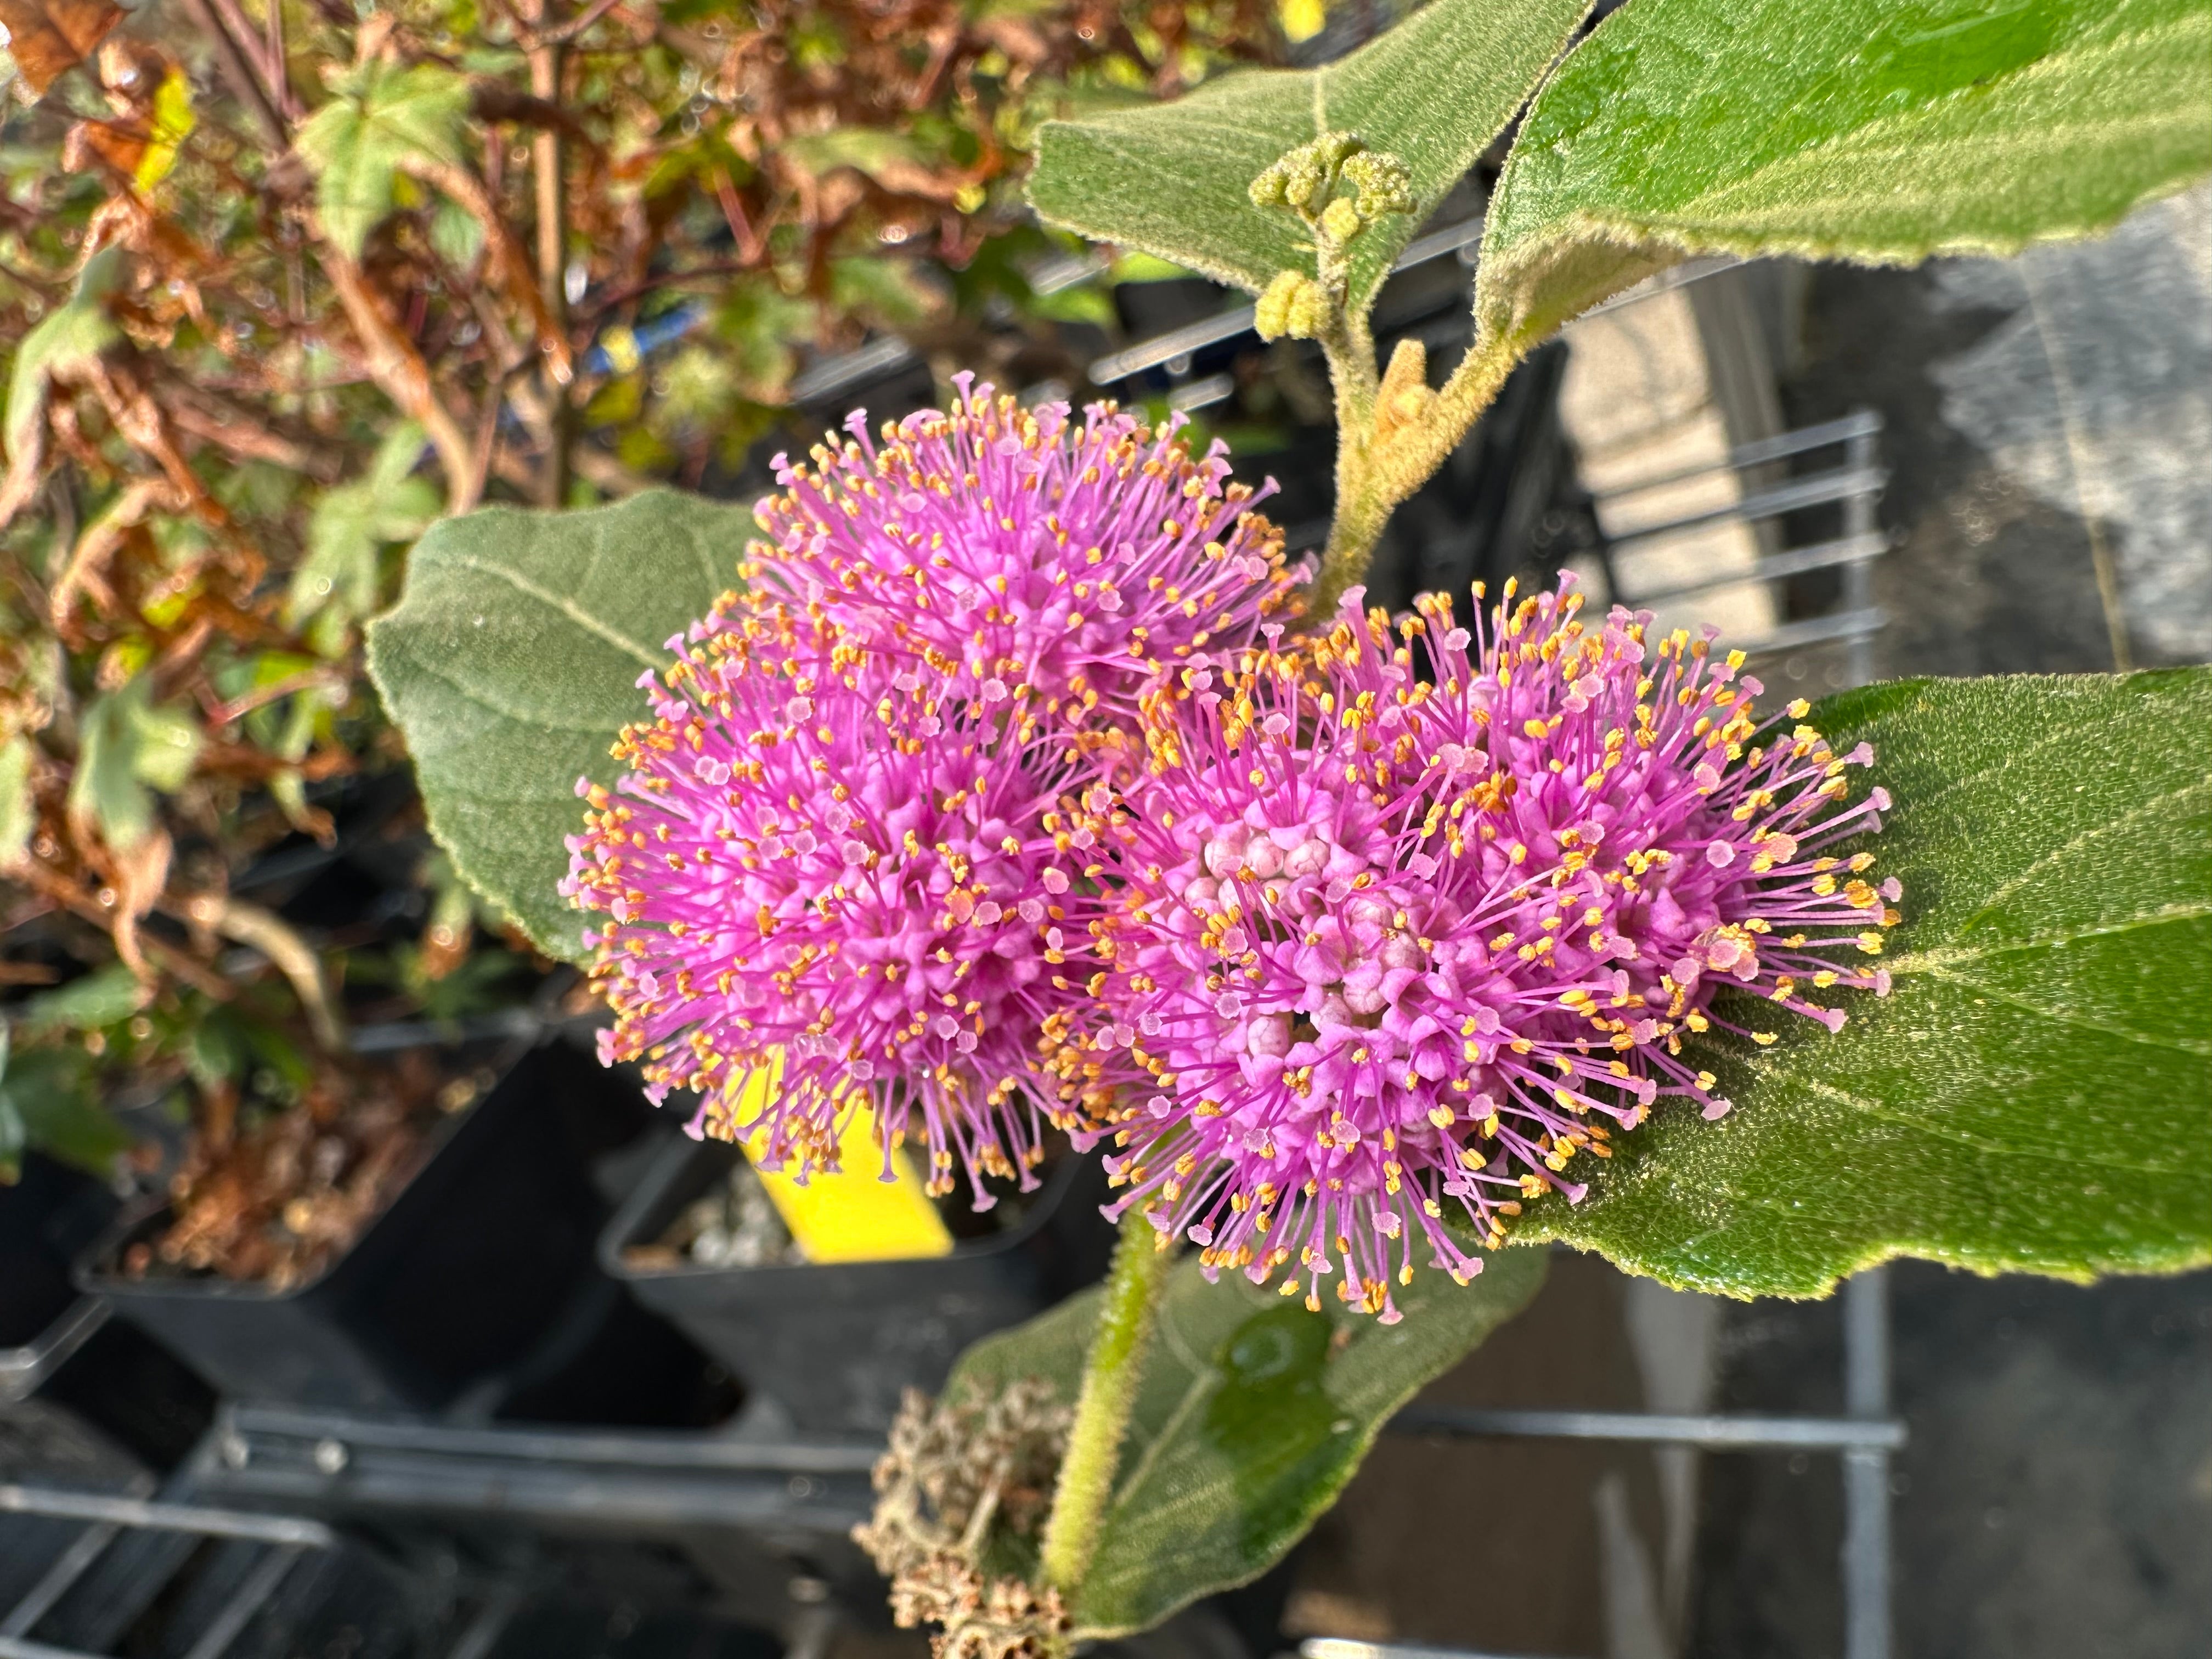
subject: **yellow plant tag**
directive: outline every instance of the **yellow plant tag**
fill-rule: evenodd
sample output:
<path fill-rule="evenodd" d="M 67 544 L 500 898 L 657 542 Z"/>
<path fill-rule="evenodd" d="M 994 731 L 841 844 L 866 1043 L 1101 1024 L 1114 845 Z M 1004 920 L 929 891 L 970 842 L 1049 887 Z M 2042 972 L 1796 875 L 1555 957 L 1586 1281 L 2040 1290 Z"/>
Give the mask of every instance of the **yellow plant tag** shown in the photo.
<path fill-rule="evenodd" d="M 801 1185 L 794 1170 L 759 1169 L 769 1133 L 764 1122 L 740 1144 L 798 1246 L 809 1261 L 823 1263 L 933 1257 L 949 1254 L 955 1244 L 903 1146 L 892 1149 L 893 1182 L 883 1181 L 874 1113 L 865 1103 L 851 1115 L 840 1138 L 838 1173 L 813 1172 Z M 757 1115 L 781 1080 L 779 1066 L 759 1069 L 749 1079 L 738 1103 L 739 1121 Z"/>

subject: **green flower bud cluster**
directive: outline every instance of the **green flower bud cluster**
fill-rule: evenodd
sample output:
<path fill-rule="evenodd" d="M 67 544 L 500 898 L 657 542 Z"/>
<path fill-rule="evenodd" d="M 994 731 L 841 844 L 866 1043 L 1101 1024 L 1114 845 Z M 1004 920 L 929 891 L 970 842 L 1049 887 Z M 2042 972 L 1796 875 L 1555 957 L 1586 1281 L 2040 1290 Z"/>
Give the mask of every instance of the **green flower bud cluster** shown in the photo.
<path fill-rule="evenodd" d="M 1387 214 L 1411 214 L 1416 207 L 1409 170 L 1399 158 L 1387 152 L 1364 151 L 1349 155 L 1340 167 L 1340 178 L 1355 190 L 1358 211 L 1363 219 L 1371 222 Z"/>
<path fill-rule="evenodd" d="M 1297 339 L 1318 337 L 1327 324 L 1329 313 L 1328 296 L 1318 281 L 1299 271 L 1286 270 L 1279 272 L 1255 301 L 1255 328 L 1263 339 L 1272 340 L 1287 336 Z"/>
<path fill-rule="evenodd" d="M 1410 214 L 1415 206 L 1409 171 L 1395 155 L 1369 150 L 1357 134 L 1328 131 L 1290 151 L 1261 172 L 1249 185 L 1250 200 L 1260 207 L 1285 207 L 1297 213 L 1317 234 L 1340 245 L 1349 242 L 1368 224 L 1387 214 Z M 1349 195 L 1335 195 L 1339 184 L 1349 186 Z"/>
<path fill-rule="evenodd" d="M 1327 132 L 1286 153 L 1255 179 L 1249 188 L 1250 198 L 1257 207 L 1285 206 L 1310 219 L 1318 205 L 1326 203 L 1339 168 L 1364 148 L 1356 134 Z"/>

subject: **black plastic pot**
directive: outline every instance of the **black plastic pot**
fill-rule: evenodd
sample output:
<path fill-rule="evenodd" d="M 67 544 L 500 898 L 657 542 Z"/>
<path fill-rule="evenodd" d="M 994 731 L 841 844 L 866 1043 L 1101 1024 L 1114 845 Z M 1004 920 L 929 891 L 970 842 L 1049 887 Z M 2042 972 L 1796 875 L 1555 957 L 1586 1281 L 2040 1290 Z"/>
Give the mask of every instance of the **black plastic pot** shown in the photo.
<path fill-rule="evenodd" d="M 731 1268 L 686 1265 L 653 1270 L 630 1265 L 624 1252 L 659 1239 L 687 1206 L 726 1177 L 741 1154 L 725 1144 L 673 1139 L 602 1234 L 599 1261 L 605 1272 L 626 1282 L 641 1302 L 675 1322 L 752 1389 L 773 1398 L 802 1431 L 879 1431 L 890 1425 L 905 1388 L 937 1389 L 962 1350 L 978 1339 L 1033 1316 L 1104 1272 L 1113 1231 L 1097 1213 L 1105 1187 L 1097 1158 L 1066 1158 L 1030 1199 L 1018 1224 L 995 1237 L 963 1243 L 945 1256 L 918 1260 Z"/>
<path fill-rule="evenodd" d="M 166 1469 L 179 1462 L 212 1418 L 213 1397 L 204 1383 L 140 1333 L 112 1324 L 105 1304 L 79 1295 L 70 1279 L 71 1262 L 114 1217 L 118 1201 L 102 1183 L 88 1175 L 33 1153 L 15 1185 L 0 1191 L 0 1469 L 6 1478 L 52 1478 L 94 1486 L 112 1484 L 144 1468 Z"/>
<path fill-rule="evenodd" d="M 94 1177 L 34 1152 L 26 1157 L 18 1182 L 0 1191 L 0 1378 L 21 1380 L 35 1364 L 31 1352 L 78 1297 L 70 1271 L 76 1257 L 109 1224 L 118 1206 L 113 1195 Z"/>
<path fill-rule="evenodd" d="M 76 1281 L 186 1358 L 228 1396 L 253 1401 L 364 1411 L 436 1411 L 526 1354 L 592 1273 L 592 1244 L 609 1210 L 590 1178 L 591 1160 L 639 1133 L 651 1112 L 634 1089 L 578 1052 L 556 1045 L 526 1052 L 471 1110 L 444 1125 L 429 1159 L 348 1252 L 313 1281 L 276 1294 L 258 1285 L 210 1278 L 125 1278 L 114 1267 L 131 1243 L 159 1235 L 167 1211 L 125 1218 L 80 1263 Z"/>

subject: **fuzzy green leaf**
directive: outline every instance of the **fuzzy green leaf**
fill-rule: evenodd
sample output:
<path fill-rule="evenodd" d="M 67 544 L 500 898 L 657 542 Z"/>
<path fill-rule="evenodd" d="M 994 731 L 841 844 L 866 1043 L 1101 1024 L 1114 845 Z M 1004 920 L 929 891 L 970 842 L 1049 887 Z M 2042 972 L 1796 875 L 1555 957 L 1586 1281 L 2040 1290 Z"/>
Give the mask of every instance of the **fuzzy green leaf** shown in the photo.
<path fill-rule="evenodd" d="M 1255 176 L 1285 153 L 1325 131 L 1353 131 L 1372 149 L 1395 153 L 1412 172 L 1416 210 L 1381 219 L 1355 242 L 1348 289 L 1352 310 L 1364 311 L 1396 257 L 1431 212 L 1522 106 L 1588 9 L 1587 0 L 1434 0 L 1409 20 L 1348 58 L 1316 70 L 1249 70 L 1224 76 L 1171 103 L 1043 125 L 1029 197 L 1042 216 L 1095 240 L 1137 249 L 1256 293 L 1283 269 L 1314 271 L 1313 256 L 1295 219 L 1280 210 L 1255 207 L 1246 192 Z"/>
<path fill-rule="evenodd" d="M 1586 307 L 1691 252 L 1776 253 L 1909 264 L 1936 254 L 2013 252 L 2031 241 L 2104 232 L 2141 202 L 2212 171 L 2212 124 L 2204 102 L 2212 78 L 2212 0 L 1636 0 L 1599 27 L 1546 85 L 1525 123 L 1494 200 L 1481 258 L 1476 312 L 1490 335 L 1529 345 Z"/>
<path fill-rule="evenodd" d="M 578 777 L 611 784 L 620 769 L 608 752 L 622 726 L 649 713 L 637 679 L 670 661 L 665 646 L 729 589 L 753 522 L 750 510 L 658 489 L 606 507 L 555 515 L 497 507 L 434 525 L 414 547 L 400 603 L 368 629 L 370 673 L 413 752 L 434 834 L 464 878 L 553 956 L 581 957 L 581 920 L 556 892 L 568 869 L 563 839 L 582 830 Z"/>
<path fill-rule="evenodd" d="M 1715 1124 L 1673 1110 L 1617 1143 L 1577 1207 L 1548 1196 L 1522 1218 L 1522 1237 L 1561 1238 L 1680 1286 L 1735 1294 L 1819 1295 L 1856 1267 L 1909 1254 L 1984 1272 L 2032 1271 L 2077 1279 L 2113 1271 L 2173 1271 L 2212 1261 L 2212 1140 L 2203 1122 L 2212 1081 L 2212 668 L 2130 676 L 1906 681 L 1832 698 L 1811 717 L 1840 747 L 1868 740 L 1894 806 L 1867 845 L 1905 890 L 1886 955 L 1893 994 L 1852 996 L 1840 1034 L 1745 1001 L 1735 1023 L 1780 1033 L 1773 1048 L 1708 1042 L 1697 1053 L 1736 1109 Z"/>
<path fill-rule="evenodd" d="M 393 207 L 392 179 L 405 161 L 418 158 L 459 165 L 461 159 L 460 139 L 470 97 L 466 79 L 435 64 L 399 70 L 379 58 L 345 74 L 334 88 L 335 97 L 301 124 L 294 146 L 317 179 L 317 204 L 325 231 L 347 258 L 358 259 L 368 236 Z"/>
<path fill-rule="evenodd" d="M 1078 1638 L 1102 1638 L 1148 1629 L 1195 1598 L 1249 1581 L 1279 1560 L 1336 1498 L 1390 1417 L 1422 1386 L 1462 1358 L 1534 1296 L 1547 1265 L 1542 1251 L 1510 1249 L 1489 1255 L 1485 1271 L 1464 1289 L 1442 1272 L 1422 1270 L 1395 1296 L 1404 1319 L 1389 1327 L 1326 1298 L 1321 1315 L 1231 1273 L 1209 1285 L 1189 1258 L 1171 1271 L 1097 1553 L 1073 1609 Z M 1026 1376 L 1048 1377 L 1065 1401 L 1075 1398 L 1099 1298 L 1092 1291 L 963 1354 L 949 1387 L 993 1390 Z"/>

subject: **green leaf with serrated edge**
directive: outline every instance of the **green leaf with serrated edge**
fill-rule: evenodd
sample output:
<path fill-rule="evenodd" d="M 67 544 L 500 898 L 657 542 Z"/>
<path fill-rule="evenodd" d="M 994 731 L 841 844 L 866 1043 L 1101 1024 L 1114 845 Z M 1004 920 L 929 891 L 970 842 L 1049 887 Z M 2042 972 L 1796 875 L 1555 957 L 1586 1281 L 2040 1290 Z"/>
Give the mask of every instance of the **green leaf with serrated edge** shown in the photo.
<path fill-rule="evenodd" d="M 2106 231 L 2138 204 L 2211 171 L 2212 0 L 1636 0 L 1602 23 L 1547 82 L 1525 122 L 1492 204 L 1479 270 L 1477 313 L 1488 334 L 1530 345 L 1583 308 L 1691 252 L 1775 253 L 1905 264 L 1937 254 L 2008 254 L 2034 240 Z"/>
<path fill-rule="evenodd" d="M 1534 1296 L 1548 1264 L 1540 1250 L 1509 1249 L 1489 1255 L 1484 1271 L 1463 1288 L 1441 1271 L 1423 1269 L 1393 1295 L 1404 1318 L 1388 1327 L 1325 1296 L 1320 1315 L 1231 1272 L 1209 1285 L 1191 1257 L 1171 1270 L 1097 1552 L 1072 1610 L 1078 1638 L 1103 1638 L 1148 1629 L 1195 1598 L 1248 1582 L 1277 1562 L 1334 1502 L 1390 1417 L 1421 1387 L 1464 1357 Z M 1094 1291 L 967 1351 L 947 1388 L 990 1390 L 1031 1375 L 1053 1381 L 1062 1401 L 1074 1400 L 1097 1313 Z"/>
<path fill-rule="evenodd" d="M 307 556 L 295 574 L 287 595 L 287 618 L 295 625 L 331 607 L 349 620 L 370 614 L 378 604 L 378 552 L 381 544 L 412 539 L 436 517 L 441 497 L 428 481 L 411 475 L 423 455 L 427 440 L 420 423 L 404 421 L 389 434 L 363 479 L 329 489 L 317 503 L 310 520 Z"/>
<path fill-rule="evenodd" d="M 466 79 L 437 64 L 424 64 L 401 70 L 377 59 L 340 77 L 332 99 L 301 124 L 294 147 L 317 179 L 317 205 L 326 233 L 349 258 L 358 258 L 370 234 L 393 207 L 393 176 L 410 156 L 456 164 L 460 161 L 460 137 L 470 97 Z"/>
<path fill-rule="evenodd" d="M 400 603 L 368 629 L 370 673 L 413 754 L 434 836 L 464 878 L 553 956 L 580 959 L 582 920 L 556 891 L 568 866 L 563 838 L 581 833 L 583 810 L 574 793 L 580 775 L 611 785 L 620 769 L 608 752 L 622 726 L 650 713 L 637 679 L 670 660 L 664 643 L 704 614 L 736 581 L 736 567 L 754 527 L 750 510 L 658 489 L 605 507 L 556 514 L 494 507 L 434 525 L 413 548 Z"/>
<path fill-rule="evenodd" d="M 70 300 L 28 331 L 16 349 L 10 375 L 4 418 L 5 445 L 10 457 L 21 454 L 42 414 L 52 375 L 88 364 L 121 337 L 108 313 L 106 301 L 128 272 L 125 254 L 120 247 L 107 247 L 88 259 Z"/>
<path fill-rule="evenodd" d="M 2115 1271 L 2173 1271 L 2212 1261 L 2212 1138 L 2203 1125 L 2212 1078 L 2212 668 L 2111 676 L 1898 682 L 1829 699 L 1809 717 L 1841 751 L 1863 739 L 1875 750 L 1871 775 L 1893 797 L 1883 830 L 1862 842 L 1905 889 L 1884 957 L 1893 993 L 1842 996 L 1850 1022 L 1838 1034 L 1747 999 L 1735 1004 L 1735 1023 L 1780 1034 L 1773 1047 L 1705 1040 L 1693 1051 L 1735 1109 L 1716 1123 L 1676 1107 L 1614 1142 L 1616 1156 L 1594 1171 L 1579 1206 L 1551 1195 L 1528 1207 L 1519 1237 L 1560 1238 L 1679 1286 L 1739 1295 L 1819 1295 L 1855 1269 L 1898 1255 L 1926 1257 L 1985 1273 L 2031 1271 L 2079 1279 Z"/>
<path fill-rule="evenodd" d="M 190 776 L 203 742 L 200 724 L 179 708 L 157 707 L 142 696 L 126 703 L 125 709 L 132 725 L 135 741 L 132 764 L 135 775 L 143 782 L 166 793 L 175 793 Z"/>
<path fill-rule="evenodd" d="M 1137 249 L 1255 293 L 1285 268 L 1313 271 L 1313 253 L 1296 218 L 1281 210 L 1255 207 L 1246 191 L 1255 176 L 1285 153 L 1327 130 L 1355 131 L 1371 149 L 1395 153 L 1411 170 L 1417 205 L 1413 214 L 1383 216 L 1354 243 L 1348 290 L 1352 310 L 1364 312 L 1395 258 L 1430 213 L 1518 111 L 1588 9 L 1587 0 L 1434 0 L 1405 22 L 1340 62 L 1313 70 L 1257 70 L 1229 74 L 1171 103 L 1042 125 L 1029 198 L 1044 218 L 1096 240 Z"/>
<path fill-rule="evenodd" d="M 79 722 L 78 753 L 70 780 L 67 807 L 73 819 L 94 824 L 110 845 L 119 849 L 136 846 L 153 829 L 155 800 L 138 774 L 139 740 L 130 687 L 94 699 L 85 708 Z"/>

